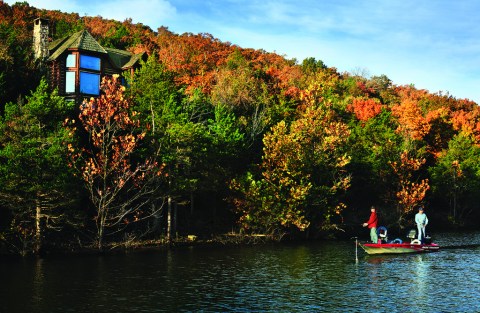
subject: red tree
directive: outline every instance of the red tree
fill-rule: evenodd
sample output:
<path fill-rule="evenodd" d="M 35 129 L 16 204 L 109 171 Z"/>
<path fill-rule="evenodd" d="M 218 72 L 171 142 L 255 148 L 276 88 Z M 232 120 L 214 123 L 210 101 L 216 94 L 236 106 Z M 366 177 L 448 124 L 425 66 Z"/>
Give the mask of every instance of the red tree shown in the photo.
<path fill-rule="evenodd" d="M 116 76 L 112 80 L 104 79 L 102 83 L 102 92 L 101 97 L 82 103 L 79 117 L 82 124 L 81 125 L 88 134 L 89 144 L 81 149 L 75 149 L 72 145 L 68 149 L 78 165 L 96 211 L 95 219 L 97 228 L 97 247 L 101 250 L 104 246 L 104 238 L 109 228 L 117 231 L 130 222 L 137 221 L 146 215 L 143 209 L 148 200 L 147 195 L 153 192 L 146 180 L 155 173 L 160 174 L 161 170 L 156 163 L 149 160 L 133 163 L 132 156 L 138 146 L 139 141 L 144 137 L 144 133 L 138 132 L 138 123 L 131 118 L 137 113 L 130 111 L 130 100 L 124 97 L 124 87 L 120 85 Z"/>
<path fill-rule="evenodd" d="M 379 114 L 381 112 L 382 106 L 377 100 L 371 98 L 367 99 L 359 98 L 354 98 L 353 103 L 348 106 L 347 109 L 355 114 L 358 120 L 365 122 Z"/>

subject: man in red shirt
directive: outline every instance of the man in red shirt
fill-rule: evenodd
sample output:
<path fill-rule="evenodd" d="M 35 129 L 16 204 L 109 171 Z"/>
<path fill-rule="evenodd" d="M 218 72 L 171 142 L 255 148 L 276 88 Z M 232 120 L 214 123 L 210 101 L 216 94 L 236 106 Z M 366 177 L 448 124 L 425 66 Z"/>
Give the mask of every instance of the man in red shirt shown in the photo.
<path fill-rule="evenodd" d="M 370 230 L 370 236 L 372 243 L 378 243 L 377 231 L 377 224 L 378 220 L 376 212 L 376 209 L 373 205 L 371 208 L 371 214 L 369 219 L 367 222 L 363 223 L 363 227 L 368 227 Z"/>

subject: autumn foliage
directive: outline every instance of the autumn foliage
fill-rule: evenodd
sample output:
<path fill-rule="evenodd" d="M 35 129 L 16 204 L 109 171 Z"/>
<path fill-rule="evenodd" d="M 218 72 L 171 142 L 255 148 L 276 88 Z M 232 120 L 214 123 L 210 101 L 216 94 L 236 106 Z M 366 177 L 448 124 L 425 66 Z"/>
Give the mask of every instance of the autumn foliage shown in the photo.
<path fill-rule="evenodd" d="M 381 112 L 382 106 L 378 100 L 371 98 L 367 99 L 359 98 L 354 98 L 352 103 L 347 108 L 349 111 L 354 113 L 358 120 L 363 122 L 367 121 L 372 118 L 373 118 Z"/>
<path fill-rule="evenodd" d="M 407 98 L 408 99 L 403 99 L 401 103 L 392 107 L 392 112 L 398 119 L 399 126 L 396 130 L 407 138 L 414 140 L 421 140 L 428 132 L 430 128 L 430 125 L 425 118 L 418 104 L 418 102 L 413 99 Z"/>
<path fill-rule="evenodd" d="M 44 117 L 48 96 L 42 94 L 25 116 L 19 115 L 27 94 L 38 87 L 42 74 L 31 53 L 33 19 L 40 17 L 50 20 L 50 42 L 85 28 L 102 46 L 149 54 L 149 58 L 132 77 L 123 77 L 130 83 L 122 85 L 118 77 L 103 80 L 101 96 L 76 103 L 75 112 L 47 112 L 49 117 L 65 122 L 65 126 L 48 139 L 48 145 L 62 143 L 82 184 L 77 187 L 86 221 L 79 232 L 86 230 L 95 232 L 94 244 L 101 249 L 110 242 L 131 236 L 162 238 L 167 224 L 169 229 L 178 222 L 177 234 L 202 233 L 206 237 L 225 231 L 268 234 L 280 238 L 285 233 L 293 237 L 322 236 L 327 231 L 345 230 L 344 221 L 357 226 L 364 217 L 359 211 L 376 204 L 382 214 L 382 225 L 407 227 L 418 204 L 427 207 L 430 219 L 437 223 L 463 225 L 480 216 L 480 110 L 477 103 L 442 92 L 433 93 L 413 86 L 395 85 L 386 75 L 370 76 L 339 71 L 314 58 L 290 60 L 276 53 L 239 47 L 233 43 L 221 41 L 210 34 L 176 34 L 164 26 L 154 30 L 140 23 L 135 24 L 130 20 L 118 21 L 34 8 L 24 1 L 11 6 L 0 1 L 0 208 L 8 208 L 2 218 L 20 227 L 7 231 L 0 222 L 0 239 L 30 235 L 9 204 L 20 196 L 14 186 L 21 183 L 26 190 L 34 190 L 38 185 L 11 175 L 22 168 L 15 165 L 11 147 L 17 147 L 26 161 L 55 182 L 56 173 L 44 173 L 55 166 L 43 166 L 29 145 L 39 144 L 28 139 L 35 138 L 35 127 L 22 127 L 20 118 L 30 121 Z M 166 200 L 169 204 L 167 218 L 155 204 Z M 30 196 L 22 200 L 32 204 L 39 199 L 31 193 L 23 193 Z M 13 139 L 8 135 L 20 128 L 23 133 Z M 64 205 L 72 211 L 79 212 L 73 205 Z M 53 152 L 44 148 L 45 158 Z M 62 137 L 68 131 L 68 140 Z"/>
<path fill-rule="evenodd" d="M 398 201 L 399 221 L 401 225 L 405 216 L 413 211 L 417 206 L 421 205 L 426 195 L 426 193 L 430 188 L 428 179 L 423 179 L 417 182 L 416 173 L 426 161 L 425 159 L 421 159 L 410 157 L 407 151 L 403 151 L 400 156 L 400 161 L 398 162 L 394 161 L 390 163 L 394 171 L 398 178 L 398 190 L 396 194 Z"/>
<path fill-rule="evenodd" d="M 87 102 L 82 103 L 79 116 L 80 126 L 88 135 L 88 144 L 77 149 L 70 145 L 69 148 L 73 161 L 78 166 L 96 210 L 97 240 L 98 247 L 102 249 L 105 230 L 109 228 L 119 229 L 130 222 L 139 220 L 144 202 L 141 198 L 152 192 L 147 185 L 147 181 L 150 176 L 160 174 L 161 170 L 156 163 L 149 160 L 133 162 L 133 155 L 145 134 L 138 131 L 138 121 L 132 120 L 136 113 L 130 110 L 131 100 L 124 96 L 125 87 L 120 85 L 117 75 L 110 79 L 103 79 L 101 89 L 103 94 L 98 98 L 92 98 Z M 74 125 L 75 121 L 66 120 L 67 125 Z"/>

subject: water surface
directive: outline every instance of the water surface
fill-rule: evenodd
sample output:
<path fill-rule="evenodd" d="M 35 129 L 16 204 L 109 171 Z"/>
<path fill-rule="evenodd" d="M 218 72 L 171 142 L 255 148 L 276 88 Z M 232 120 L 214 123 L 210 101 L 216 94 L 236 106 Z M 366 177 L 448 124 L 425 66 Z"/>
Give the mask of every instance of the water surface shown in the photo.
<path fill-rule="evenodd" d="M 462 244 L 480 244 L 480 233 L 466 234 L 443 233 L 435 236 L 434 241 L 449 248 L 433 253 L 408 255 L 368 256 L 358 249 L 358 263 L 355 258 L 355 245 L 353 241 L 266 245 L 249 247 L 194 247 L 163 251 L 104 256 L 57 257 L 35 260 L 0 260 L 0 312 L 230 312 L 480 312 L 480 247 L 461 248 Z"/>

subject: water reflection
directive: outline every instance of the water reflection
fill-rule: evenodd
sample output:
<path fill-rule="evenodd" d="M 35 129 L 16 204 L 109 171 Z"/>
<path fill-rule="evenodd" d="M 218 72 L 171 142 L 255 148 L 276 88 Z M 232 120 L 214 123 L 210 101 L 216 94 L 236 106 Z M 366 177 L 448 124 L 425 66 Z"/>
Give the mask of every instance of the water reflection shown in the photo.
<path fill-rule="evenodd" d="M 37 259 L 34 266 L 33 285 L 32 290 L 33 288 L 32 300 L 37 303 L 40 303 L 42 299 L 44 286 L 44 260 L 42 259 Z"/>
<path fill-rule="evenodd" d="M 197 247 L 150 253 L 94 257 L 59 258 L 18 262 L 3 262 L 0 267 L 0 298 L 0 312 L 232 312 L 480 312 L 480 305 L 476 300 L 480 295 L 480 258 L 479 249 L 458 249 L 454 251 L 446 250 L 429 254 L 370 256 L 359 254 L 359 261 L 355 261 L 355 245 L 351 242 L 324 242 L 319 243 L 227 248 Z M 452 236 L 438 238 L 437 242 L 449 243 L 462 242 L 462 235 Z M 480 236 L 476 233 L 474 237 L 480 244 Z"/>
<path fill-rule="evenodd" d="M 413 271 L 414 281 L 417 289 L 415 294 L 419 300 L 426 299 L 428 298 L 428 293 L 427 295 L 428 290 L 426 286 L 429 282 L 428 277 L 428 273 L 430 273 L 429 265 L 430 263 L 423 261 L 423 255 L 419 254 L 414 256 L 416 257 L 412 260 L 414 272 Z"/>

